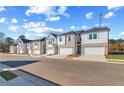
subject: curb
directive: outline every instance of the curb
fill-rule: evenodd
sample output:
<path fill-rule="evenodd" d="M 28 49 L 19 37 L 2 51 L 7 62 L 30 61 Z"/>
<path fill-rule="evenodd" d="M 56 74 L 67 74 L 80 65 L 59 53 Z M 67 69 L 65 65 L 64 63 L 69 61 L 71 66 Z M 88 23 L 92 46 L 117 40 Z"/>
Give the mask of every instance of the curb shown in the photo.
<path fill-rule="evenodd" d="M 114 59 L 106 59 L 109 61 L 113 61 L 124 62 L 124 60 Z"/>

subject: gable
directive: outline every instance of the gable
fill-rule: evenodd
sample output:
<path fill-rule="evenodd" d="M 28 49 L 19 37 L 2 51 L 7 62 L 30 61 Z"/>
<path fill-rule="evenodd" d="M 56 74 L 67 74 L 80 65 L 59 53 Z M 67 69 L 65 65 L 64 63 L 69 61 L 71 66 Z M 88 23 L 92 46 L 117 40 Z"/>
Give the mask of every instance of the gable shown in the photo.
<path fill-rule="evenodd" d="M 54 34 L 48 34 L 50 35 L 46 38 L 49 39 L 54 39 L 52 38 L 57 39 L 56 36 L 52 35 Z"/>
<path fill-rule="evenodd" d="M 17 42 L 17 44 L 21 45 L 24 44 L 21 39 L 18 39 Z"/>

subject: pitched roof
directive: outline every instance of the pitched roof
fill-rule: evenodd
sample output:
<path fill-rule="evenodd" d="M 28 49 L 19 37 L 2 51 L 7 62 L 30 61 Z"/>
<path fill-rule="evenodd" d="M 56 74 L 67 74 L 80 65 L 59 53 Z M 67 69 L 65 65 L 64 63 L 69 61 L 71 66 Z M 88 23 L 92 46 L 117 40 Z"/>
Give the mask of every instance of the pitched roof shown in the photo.
<path fill-rule="evenodd" d="M 56 39 L 58 35 L 53 33 L 50 33 L 49 36 L 46 37 L 45 39 L 46 39 L 51 35 L 53 35 Z"/>
<path fill-rule="evenodd" d="M 90 32 L 94 32 L 98 31 L 109 30 L 107 31 L 111 30 L 107 27 L 96 27 L 92 28 L 87 30 L 86 29 L 84 33 Z"/>
<path fill-rule="evenodd" d="M 25 39 L 21 39 L 23 43 L 30 43 L 32 40 Z"/>
<path fill-rule="evenodd" d="M 57 37 L 57 34 L 51 33 L 53 36 Z"/>
<path fill-rule="evenodd" d="M 80 31 L 72 31 L 64 33 L 63 33 L 59 35 L 58 36 L 71 34 L 79 34 L 85 31 L 81 30 L 78 30 Z"/>
<path fill-rule="evenodd" d="M 60 34 L 58 36 L 70 34 L 77 34 L 90 32 L 94 32 L 98 31 L 109 30 L 107 31 L 111 30 L 107 27 L 96 27 L 86 30 L 73 31 L 68 32 Z"/>
<path fill-rule="evenodd" d="M 47 38 L 42 38 L 40 39 L 36 39 L 31 41 L 43 41 Z"/>

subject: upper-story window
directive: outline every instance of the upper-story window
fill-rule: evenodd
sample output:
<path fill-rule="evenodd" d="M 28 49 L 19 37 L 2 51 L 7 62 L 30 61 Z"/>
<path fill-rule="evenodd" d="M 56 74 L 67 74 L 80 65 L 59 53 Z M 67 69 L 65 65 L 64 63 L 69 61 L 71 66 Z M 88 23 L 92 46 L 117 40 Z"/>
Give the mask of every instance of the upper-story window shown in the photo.
<path fill-rule="evenodd" d="M 51 40 L 47 43 L 52 44 L 52 41 Z"/>
<path fill-rule="evenodd" d="M 69 35 L 68 40 L 69 41 L 71 41 L 71 37 Z"/>
<path fill-rule="evenodd" d="M 97 39 L 97 34 L 93 34 L 93 39 Z"/>
<path fill-rule="evenodd" d="M 61 42 L 62 41 L 62 37 L 59 37 L 59 41 Z"/>
<path fill-rule="evenodd" d="M 97 34 L 96 33 L 94 34 L 89 34 L 89 40 L 96 39 L 97 39 Z"/>
<path fill-rule="evenodd" d="M 89 40 L 93 39 L 92 38 L 92 34 L 89 34 Z"/>

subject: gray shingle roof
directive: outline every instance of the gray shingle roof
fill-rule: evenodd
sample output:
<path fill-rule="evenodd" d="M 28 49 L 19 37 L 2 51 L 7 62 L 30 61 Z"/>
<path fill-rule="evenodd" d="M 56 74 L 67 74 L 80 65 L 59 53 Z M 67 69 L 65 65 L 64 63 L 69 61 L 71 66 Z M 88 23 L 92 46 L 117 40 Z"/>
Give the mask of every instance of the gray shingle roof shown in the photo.
<path fill-rule="evenodd" d="M 111 30 L 107 27 L 96 27 L 86 30 L 73 31 L 68 32 L 60 34 L 58 36 L 70 34 L 77 34 L 90 32 L 100 31 L 107 30 Z"/>
<path fill-rule="evenodd" d="M 42 38 L 40 39 L 36 39 L 31 41 L 43 41 L 47 38 Z"/>
<path fill-rule="evenodd" d="M 51 33 L 53 36 L 57 37 L 57 34 Z"/>
<path fill-rule="evenodd" d="M 96 27 L 92 28 L 87 30 L 86 29 L 84 33 L 90 32 L 94 32 L 98 31 L 109 30 L 107 31 L 111 30 L 107 27 Z"/>
<path fill-rule="evenodd" d="M 23 43 L 29 43 L 33 41 L 31 40 L 25 39 L 21 39 Z"/>
<path fill-rule="evenodd" d="M 81 30 L 78 30 L 80 31 L 72 31 L 60 34 L 58 36 L 71 34 L 79 34 L 85 31 Z"/>

